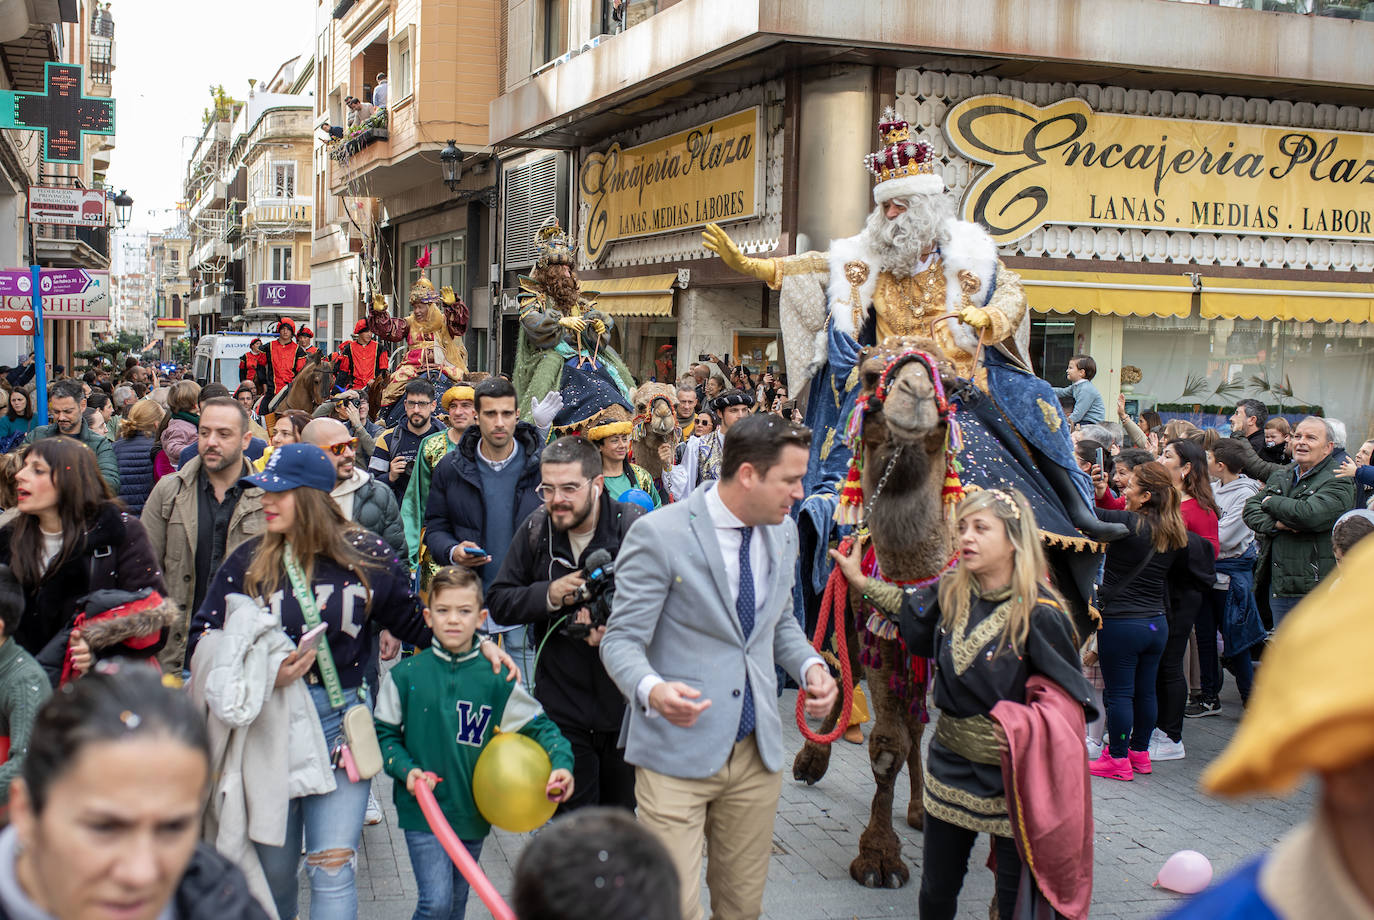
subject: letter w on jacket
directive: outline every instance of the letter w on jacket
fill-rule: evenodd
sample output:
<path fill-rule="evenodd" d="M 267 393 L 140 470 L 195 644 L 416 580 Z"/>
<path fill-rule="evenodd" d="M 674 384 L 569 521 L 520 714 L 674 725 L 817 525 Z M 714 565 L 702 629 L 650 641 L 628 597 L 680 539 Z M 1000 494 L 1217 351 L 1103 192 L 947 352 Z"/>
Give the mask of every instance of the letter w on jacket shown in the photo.
<path fill-rule="evenodd" d="M 803 684 L 802 665 L 815 654 L 792 613 L 792 589 L 797 551 L 796 524 L 789 518 L 779 525 L 754 527 L 752 540 L 763 540 L 773 566 L 764 606 L 756 612 L 754 628 L 747 640 L 738 619 L 706 498 L 716 484 L 707 484 L 684 500 L 646 515 L 631 526 L 616 562 L 617 590 L 608 629 L 600 647 L 603 664 L 629 701 L 621 737 L 627 762 L 678 778 L 705 778 L 719 772 L 731 752 L 739 724 L 746 676 L 757 704 L 755 737 L 761 758 L 769 771 L 780 771 L 784 758 L 780 720 L 776 706 L 776 664 Z M 691 686 L 712 702 L 691 728 L 680 728 L 641 707 L 635 695 L 640 682 L 650 674 Z"/>

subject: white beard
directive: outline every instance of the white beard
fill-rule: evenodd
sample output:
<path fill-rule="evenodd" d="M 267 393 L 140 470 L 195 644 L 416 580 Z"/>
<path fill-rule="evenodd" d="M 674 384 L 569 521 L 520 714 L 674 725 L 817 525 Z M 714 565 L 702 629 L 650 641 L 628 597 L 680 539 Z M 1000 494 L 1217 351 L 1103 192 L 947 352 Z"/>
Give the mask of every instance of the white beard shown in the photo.
<path fill-rule="evenodd" d="M 947 222 L 954 217 L 953 203 L 947 195 L 924 195 L 906 199 L 895 199 L 900 203 L 905 203 L 908 209 L 890 221 L 885 215 L 883 205 L 877 206 L 870 214 L 862 235 L 879 269 L 898 277 L 908 277 L 918 271 L 923 253 L 945 242 Z"/>

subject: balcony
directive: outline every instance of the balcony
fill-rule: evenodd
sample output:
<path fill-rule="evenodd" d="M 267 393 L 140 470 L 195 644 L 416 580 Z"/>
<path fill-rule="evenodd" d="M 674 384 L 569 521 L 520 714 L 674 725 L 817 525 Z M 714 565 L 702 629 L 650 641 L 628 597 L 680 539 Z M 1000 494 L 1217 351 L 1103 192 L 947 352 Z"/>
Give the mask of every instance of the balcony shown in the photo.
<path fill-rule="evenodd" d="M 304 231 L 310 227 L 312 214 L 312 200 L 307 197 L 260 197 L 251 202 L 244 210 L 242 216 L 242 226 L 245 233 L 255 228 L 270 232 L 281 232 L 295 230 Z"/>
<path fill-rule="evenodd" d="M 388 122 L 388 112 L 383 110 L 361 124 L 347 128 L 343 137 L 328 146 L 329 156 L 337 162 L 346 162 L 376 142 L 389 139 Z"/>
<path fill-rule="evenodd" d="M 101 270 L 109 268 L 109 229 L 53 225 L 33 224 L 35 252 L 40 263 L 52 267 L 74 267 Z"/>
<path fill-rule="evenodd" d="M 109 98 L 111 94 L 112 75 L 115 68 L 115 51 L 113 37 L 105 37 L 95 36 L 89 39 L 88 48 L 89 80 L 91 95 Z"/>
<path fill-rule="evenodd" d="M 228 243 L 218 238 L 212 238 L 204 241 L 193 250 L 191 257 L 190 264 L 199 267 L 213 264 L 220 259 L 228 259 L 230 255 L 230 247 Z"/>
<path fill-rule="evenodd" d="M 227 196 L 227 187 L 224 181 L 216 179 L 207 182 L 202 192 L 189 209 L 188 216 L 193 223 L 199 219 L 207 209 L 212 208 L 222 207 Z"/>

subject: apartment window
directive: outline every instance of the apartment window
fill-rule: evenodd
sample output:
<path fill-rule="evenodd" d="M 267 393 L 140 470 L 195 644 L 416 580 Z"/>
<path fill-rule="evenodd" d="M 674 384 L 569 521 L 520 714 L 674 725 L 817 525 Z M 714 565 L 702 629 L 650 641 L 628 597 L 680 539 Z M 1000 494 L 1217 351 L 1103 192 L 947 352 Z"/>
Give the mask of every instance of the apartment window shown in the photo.
<path fill-rule="evenodd" d="M 270 281 L 292 281 L 292 272 L 293 252 L 291 246 L 272 246 L 270 250 Z"/>
<path fill-rule="evenodd" d="M 543 50 L 542 64 L 562 55 L 568 49 L 568 21 L 566 5 L 567 0 L 542 0 Z"/>
<path fill-rule="evenodd" d="M 464 299 L 466 258 L 465 233 L 459 233 L 409 243 L 406 247 L 406 264 L 408 268 L 406 279 L 406 287 L 401 296 L 407 296 L 410 286 L 418 280 L 419 270 L 413 265 L 427 247 L 430 251 L 431 262 L 426 274 L 437 290 L 446 285 L 450 286 L 459 297 Z"/>
<path fill-rule="evenodd" d="M 412 54 L 414 30 L 414 25 L 407 27 L 391 41 L 389 49 L 389 61 L 387 99 L 388 108 L 411 95 L 413 86 L 413 59 Z"/>
<path fill-rule="evenodd" d="M 287 198 L 294 197 L 295 187 L 296 163 L 289 161 L 272 163 L 271 172 L 271 193 L 272 197 Z"/>

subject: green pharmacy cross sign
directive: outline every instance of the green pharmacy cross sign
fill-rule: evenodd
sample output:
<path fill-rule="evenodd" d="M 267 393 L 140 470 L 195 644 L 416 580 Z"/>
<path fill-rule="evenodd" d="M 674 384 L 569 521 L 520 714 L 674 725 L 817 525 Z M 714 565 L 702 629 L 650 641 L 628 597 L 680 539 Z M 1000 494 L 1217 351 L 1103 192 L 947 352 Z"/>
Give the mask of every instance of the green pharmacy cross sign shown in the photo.
<path fill-rule="evenodd" d="M 14 91 L 0 91 L 0 127 L 43 132 L 43 158 L 45 162 L 80 163 L 84 160 L 83 135 L 114 135 L 114 100 L 83 96 L 82 66 L 48 61 L 45 65 L 45 91 L 41 93 Z"/>

